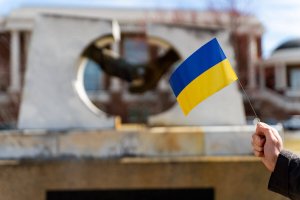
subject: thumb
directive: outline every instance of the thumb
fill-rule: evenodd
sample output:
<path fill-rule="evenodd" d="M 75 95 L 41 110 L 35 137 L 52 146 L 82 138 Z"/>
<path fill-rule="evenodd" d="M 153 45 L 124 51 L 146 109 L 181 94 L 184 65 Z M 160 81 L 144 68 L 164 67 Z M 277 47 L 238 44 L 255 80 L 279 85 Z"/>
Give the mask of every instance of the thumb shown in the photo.
<path fill-rule="evenodd" d="M 262 122 L 259 122 L 256 127 L 256 132 L 255 134 L 259 136 L 264 137 L 268 140 L 270 138 L 274 137 L 274 136 L 272 132 L 272 128 L 268 125 Z"/>

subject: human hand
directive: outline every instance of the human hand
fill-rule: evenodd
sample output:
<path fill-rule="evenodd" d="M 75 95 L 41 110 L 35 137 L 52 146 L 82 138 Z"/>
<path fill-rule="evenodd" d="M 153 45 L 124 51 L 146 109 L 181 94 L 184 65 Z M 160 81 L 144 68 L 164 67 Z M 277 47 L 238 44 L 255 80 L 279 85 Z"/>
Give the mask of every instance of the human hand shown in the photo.
<path fill-rule="evenodd" d="M 253 152 L 257 157 L 261 157 L 263 163 L 269 171 L 273 172 L 277 161 L 278 156 L 283 147 L 282 139 L 281 138 L 277 130 L 264 123 L 260 122 L 259 122 L 256 127 L 256 131 L 252 136 L 252 142 Z"/>

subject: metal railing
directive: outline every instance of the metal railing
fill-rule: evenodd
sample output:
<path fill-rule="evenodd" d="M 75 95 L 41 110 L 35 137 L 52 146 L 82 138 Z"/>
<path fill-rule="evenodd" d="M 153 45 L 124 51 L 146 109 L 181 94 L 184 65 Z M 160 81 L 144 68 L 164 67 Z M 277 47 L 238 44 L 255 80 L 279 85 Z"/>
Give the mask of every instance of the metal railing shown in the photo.
<path fill-rule="evenodd" d="M 280 94 L 273 91 L 269 89 L 265 88 L 266 89 L 259 90 L 255 92 L 254 91 L 251 95 L 252 98 L 265 100 L 270 102 L 275 105 L 287 111 L 293 111 L 300 112 L 300 101 L 292 97 L 291 98 Z"/>

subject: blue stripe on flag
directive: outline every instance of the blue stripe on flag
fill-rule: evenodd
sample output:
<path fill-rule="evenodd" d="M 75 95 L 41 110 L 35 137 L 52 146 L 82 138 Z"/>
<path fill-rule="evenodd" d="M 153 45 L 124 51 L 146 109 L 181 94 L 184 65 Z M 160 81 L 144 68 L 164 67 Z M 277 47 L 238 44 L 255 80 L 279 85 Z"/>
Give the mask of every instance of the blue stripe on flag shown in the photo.
<path fill-rule="evenodd" d="M 175 95 L 177 97 L 184 88 L 191 82 L 201 74 L 207 70 L 227 58 L 226 57 L 218 42 L 216 38 L 214 38 L 203 46 L 198 49 L 181 64 L 174 72 L 171 77 L 169 81 Z"/>

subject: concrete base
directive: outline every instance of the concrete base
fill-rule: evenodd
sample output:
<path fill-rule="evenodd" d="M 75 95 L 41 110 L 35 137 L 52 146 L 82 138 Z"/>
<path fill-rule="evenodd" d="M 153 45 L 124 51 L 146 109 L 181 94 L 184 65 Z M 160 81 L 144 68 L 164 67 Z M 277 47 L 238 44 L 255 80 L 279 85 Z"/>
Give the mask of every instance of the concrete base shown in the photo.
<path fill-rule="evenodd" d="M 215 200 L 249 199 L 274 200 L 284 200 L 285 198 L 267 190 L 267 183 L 270 175 L 259 159 L 252 156 L 250 142 L 255 126 L 215 127 L 162 127 L 148 128 L 141 126 L 125 126 L 117 130 L 93 132 L 75 130 L 66 133 L 60 132 L 31 131 L 7 132 L 1 131 L 0 136 L 0 189 L 1 199 L 10 200 L 25 200 L 29 199 L 46 200 L 47 191 L 60 191 L 124 189 L 186 189 L 190 188 L 197 189 L 213 189 Z M 282 131 L 282 127 L 278 126 L 274 128 L 278 128 Z M 227 155 L 222 157 L 217 155 Z"/>
<path fill-rule="evenodd" d="M 188 158 L 165 159 L 141 158 L 126 158 L 115 160 L 65 160 L 43 161 L 0 161 L 0 187 L 1 199 L 10 200 L 46 200 L 46 193 L 49 191 L 105 190 L 114 189 L 151 189 L 155 188 L 164 189 L 186 189 L 190 188 L 197 189 L 203 189 L 212 188 L 214 191 L 214 200 L 248 199 L 273 200 L 284 200 L 285 198 L 267 190 L 267 184 L 270 174 L 261 163 L 260 160 L 253 157 L 190 157 Z M 190 199 L 189 193 L 187 193 L 186 199 Z M 120 195 L 119 199 L 123 199 Z"/>
<path fill-rule="evenodd" d="M 255 130 L 255 126 L 218 126 L 216 127 L 162 127 L 148 128 L 144 127 L 134 128 L 120 128 L 120 130 L 100 131 L 71 131 L 66 133 L 62 132 L 47 132 L 39 131 L 27 133 L 25 132 L 1 132 L 0 137 L 0 159 L 20 159 L 29 158 L 48 159 L 66 157 L 91 158 L 99 158 L 103 159 L 110 158 L 117 158 L 126 156 L 143 157 L 165 157 L 219 155 L 252 155 L 251 136 Z M 282 127 L 277 125 L 277 129 L 282 132 Z"/>

